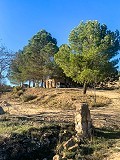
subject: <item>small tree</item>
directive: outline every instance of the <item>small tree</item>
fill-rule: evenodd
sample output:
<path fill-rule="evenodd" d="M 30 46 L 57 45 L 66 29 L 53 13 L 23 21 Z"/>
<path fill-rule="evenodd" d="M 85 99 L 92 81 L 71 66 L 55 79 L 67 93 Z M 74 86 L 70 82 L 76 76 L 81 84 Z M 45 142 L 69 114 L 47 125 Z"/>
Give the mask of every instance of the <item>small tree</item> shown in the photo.
<path fill-rule="evenodd" d="M 0 47 L 0 86 L 2 84 L 4 77 L 5 79 L 7 75 L 7 71 L 9 67 L 10 61 L 13 55 L 11 55 L 13 54 L 9 52 L 5 46 L 1 44 Z"/>
<path fill-rule="evenodd" d="M 82 83 L 84 84 L 84 88 L 83 93 L 85 94 L 87 89 L 87 85 L 90 83 L 96 83 L 99 81 L 103 80 L 108 77 L 109 77 L 114 73 L 116 72 L 118 60 L 113 58 L 118 54 L 118 50 L 120 49 L 120 38 L 119 33 L 117 30 L 114 32 L 108 30 L 106 25 L 102 25 L 97 21 L 89 21 L 85 22 L 81 22 L 77 27 L 72 30 L 69 36 L 69 45 L 65 45 L 67 44 L 61 46 L 58 52 L 55 56 L 55 60 L 57 64 L 61 67 L 66 75 L 66 76 L 70 77 L 76 82 Z"/>
<path fill-rule="evenodd" d="M 14 55 L 14 57 L 11 61 L 8 73 L 8 78 L 10 79 L 11 83 L 16 84 L 22 85 L 23 82 L 27 80 L 26 74 L 24 72 L 25 64 L 25 60 L 23 56 L 23 52 L 20 50 Z"/>

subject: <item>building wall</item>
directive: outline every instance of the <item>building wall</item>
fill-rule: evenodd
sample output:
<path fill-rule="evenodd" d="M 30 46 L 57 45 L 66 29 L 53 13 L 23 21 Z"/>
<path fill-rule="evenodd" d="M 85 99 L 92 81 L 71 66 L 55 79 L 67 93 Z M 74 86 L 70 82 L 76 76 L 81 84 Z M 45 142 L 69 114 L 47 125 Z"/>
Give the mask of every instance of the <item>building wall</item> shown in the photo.
<path fill-rule="evenodd" d="M 56 88 L 57 82 L 65 83 L 65 82 L 62 78 L 61 80 L 59 79 L 48 79 L 44 82 L 46 83 L 46 88 Z"/>

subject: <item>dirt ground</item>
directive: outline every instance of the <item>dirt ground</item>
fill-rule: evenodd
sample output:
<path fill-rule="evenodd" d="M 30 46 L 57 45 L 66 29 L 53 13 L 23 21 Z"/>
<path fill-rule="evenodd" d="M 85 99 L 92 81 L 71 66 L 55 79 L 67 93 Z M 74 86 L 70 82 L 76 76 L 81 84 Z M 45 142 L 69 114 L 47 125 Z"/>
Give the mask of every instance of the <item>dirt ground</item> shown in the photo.
<path fill-rule="evenodd" d="M 108 106 L 103 108 L 97 109 L 92 110 L 92 112 L 94 119 L 96 116 L 99 120 L 97 121 L 98 125 L 100 125 L 100 119 L 102 119 L 102 125 L 104 124 L 106 126 L 110 124 L 112 126 L 118 129 L 119 131 L 120 129 L 120 92 L 112 91 L 108 91 L 100 90 L 102 91 L 98 91 L 95 93 L 99 96 L 103 96 L 107 98 L 110 98 L 111 102 Z M 113 150 L 115 151 L 110 151 L 110 156 L 104 160 L 120 160 L 120 140 L 115 144 L 114 148 L 118 151 Z M 99 116 L 99 119 L 98 117 L 98 115 L 100 115 L 102 116 Z M 89 93 L 90 95 L 90 92 Z"/>
<path fill-rule="evenodd" d="M 22 100 L 18 99 L 12 97 L 10 93 L 8 94 L 2 95 L 0 98 L 0 106 L 2 106 L 5 111 L 10 115 L 8 116 L 12 118 L 16 117 L 29 119 L 33 119 L 36 121 L 45 121 L 43 122 L 52 121 L 60 123 L 59 122 L 63 121 L 65 122 L 74 121 L 75 103 L 80 103 L 80 102 L 89 100 L 90 105 L 92 103 L 93 99 L 94 92 L 90 90 L 87 92 L 87 96 L 83 96 L 82 93 L 81 89 L 47 89 L 49 90 L 41 89 L 36 89 L 32 88 L 27 91 L 26 90 L 26 94 L 32 94 L 37 95 L 36 99 L 29 102 L 24 103 Z M 90 110 L 91 110 L 91 114 L 94 126 L 98 128 L 109 128 L 117 130 L 120 130 L 120 91 L 116 90 L 97 90 L 96 93 L 98 99 L 101 99 L 100 103 L 104 103 L 103 102 L 107 103 L 107 105 L 95 107 L 91 107 Z M 114 147 L 117 150 L 110 150 L 110 156 L 105 160 L 119 160 L 120 158 L 120 152 L 118 152 L 118 150 L 120 151 L 120 142 L 117 142 Z M 65 107 L 68 106 L 68 108 Z"/>

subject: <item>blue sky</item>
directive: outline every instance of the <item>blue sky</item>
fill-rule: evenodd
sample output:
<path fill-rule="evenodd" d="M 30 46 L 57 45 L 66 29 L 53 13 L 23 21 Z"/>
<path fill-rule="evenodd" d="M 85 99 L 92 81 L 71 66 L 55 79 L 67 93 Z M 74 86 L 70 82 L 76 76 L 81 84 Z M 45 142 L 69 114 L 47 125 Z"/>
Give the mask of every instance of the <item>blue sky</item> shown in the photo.
<path fill-rule="evenodd" d="M 40 30 L 44 29 L 51 33 L 53 37 L 57 38 L 58 44 L 59 46 L 64 43 L 68 43 L 68 36 L 71 30 L 80 23 L 81 20 L 85 21 L 88 20 L 97 20 L 101 23 L 105 23 L 108 27 L 110 30 L 115 31 L 116 29 L 120 30 L 120 0 L 0 0 L 0 39 L 1 37 L 3 43 L 7 46 L 7 48 L 11 50 L 16 51 L 23 48 L 27 43 L 30 38 Z"/>

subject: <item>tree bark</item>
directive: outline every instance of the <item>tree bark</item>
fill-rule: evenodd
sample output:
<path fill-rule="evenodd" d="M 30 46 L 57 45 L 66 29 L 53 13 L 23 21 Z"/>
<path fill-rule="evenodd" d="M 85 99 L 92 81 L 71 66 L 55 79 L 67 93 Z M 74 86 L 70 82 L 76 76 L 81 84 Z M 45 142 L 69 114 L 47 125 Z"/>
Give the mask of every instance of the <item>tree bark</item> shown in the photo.
<path fill-rule="evenodd" d="M 20 87 L 23 87 L 23 82 L 20 82 Z"/>
<path fill-rule="evenodd" d="M 84 82 L 83 90 L 83 94 L 86 94 L 87 88 L 87 84 L 88 83 Z"/>
<path fill-rule="evenodd" d="M 35 87 L 35 80 L 33 80 L 33 87 Z"/>
<path fill-rule="evenodd" d="M 41 86 L 43 89 L 43 87 L 44 82 L 42 78 L 41 80 Z"/>
<path fill-rule="evenodd" d="M 35 87 L 38 88 L 39 88 L 39 80 L 36 80 Z"/>
<path fill-rule="evenodd" d="M 29 89 L 31 86 L 31 80 L 29 80 Z"/>
<path fill-rule="evenodd" d="M 96 84 L 94 82 L 94 103 L 96 106 Z"/>

